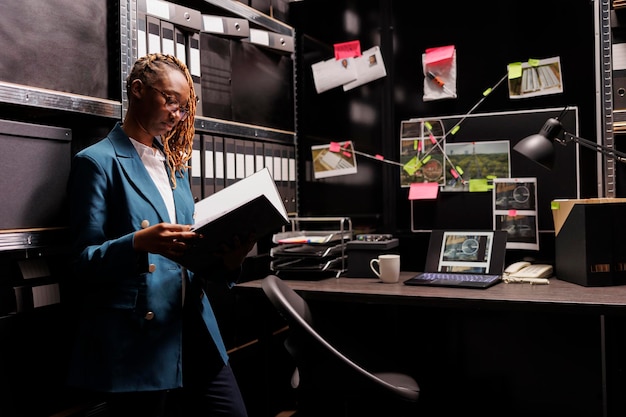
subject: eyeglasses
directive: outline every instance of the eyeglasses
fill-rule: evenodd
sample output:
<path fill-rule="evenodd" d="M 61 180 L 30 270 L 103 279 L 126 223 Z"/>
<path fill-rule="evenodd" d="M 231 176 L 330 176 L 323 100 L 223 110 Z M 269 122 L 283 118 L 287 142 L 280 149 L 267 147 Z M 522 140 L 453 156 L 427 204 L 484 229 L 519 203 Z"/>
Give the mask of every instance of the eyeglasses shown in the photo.
<path fill-rule="evenodd" d="M 165 99 L 165 106 L 170 112 L 174 112 L 178 111 L 180 117 L 180 121 L 184 121 L 188 117 L 189 113 L 189 109 L 185 107 L 180 106 L 179 102 L 174 96 L 166 94 L 166 93 L 150 85 L 147 86 L 162 95 Z"/>

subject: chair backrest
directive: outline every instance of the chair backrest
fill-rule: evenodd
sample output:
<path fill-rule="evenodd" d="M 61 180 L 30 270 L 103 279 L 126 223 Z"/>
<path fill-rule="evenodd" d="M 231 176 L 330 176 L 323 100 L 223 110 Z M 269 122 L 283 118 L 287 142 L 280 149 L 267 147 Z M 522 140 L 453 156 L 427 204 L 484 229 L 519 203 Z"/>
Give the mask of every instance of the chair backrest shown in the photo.
<path fill-rule="evenodd" d="M 268 275 L 262 282 L 262 288 L 267 297 L 280 314 L 285 318 L 290 327 L 290 332 L 303 332 L 308 335 L 307 343 L 312 341 L 343 364 L 366 380 L 388 393 L 407 401 L 416 402 L 419 396 L 419 387 L 413 378 L 407 375 L 395 373 L 375 373 L 367 370 L 353 361 L 337 349 L 316 331 L 313 324 L 313 319 L 308 303 L 282 280 L 274 275 Z M 298 366 L 298 352 L 290 351 Z"/>

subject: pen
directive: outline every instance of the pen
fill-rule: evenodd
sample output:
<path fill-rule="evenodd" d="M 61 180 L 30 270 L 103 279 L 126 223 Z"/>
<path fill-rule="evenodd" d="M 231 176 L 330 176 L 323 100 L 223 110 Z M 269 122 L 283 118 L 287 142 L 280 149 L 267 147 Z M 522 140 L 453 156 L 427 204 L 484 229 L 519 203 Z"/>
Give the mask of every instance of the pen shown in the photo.
<path fill-rule="evenodd" d="M 428 78 L 431 80 L 440 87 L 447 93 L 451 95 L 455 94 L 446 87 L 444 82 L 441 78 L 430 71 L 428 71 L 427 74 Z"/>

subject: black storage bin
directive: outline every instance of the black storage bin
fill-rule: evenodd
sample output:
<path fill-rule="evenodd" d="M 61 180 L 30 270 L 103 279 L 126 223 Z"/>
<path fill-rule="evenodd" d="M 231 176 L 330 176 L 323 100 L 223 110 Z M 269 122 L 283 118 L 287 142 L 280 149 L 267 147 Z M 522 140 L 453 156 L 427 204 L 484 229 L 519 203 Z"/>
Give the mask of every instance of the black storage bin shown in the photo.
<path fill-rule="evenodd" d="M 399 241 L 396 237 L 391 239 L 382 241 L 367 241 L 355 240 L 347 242 L 347 253 L 348 257 L 346 277 L 355 278 L 378 278 L 371 269 L 369 264 L 371 259 L 377 258 L 381 254 L 395 253 L 393 250 L 399 246 Z"/>

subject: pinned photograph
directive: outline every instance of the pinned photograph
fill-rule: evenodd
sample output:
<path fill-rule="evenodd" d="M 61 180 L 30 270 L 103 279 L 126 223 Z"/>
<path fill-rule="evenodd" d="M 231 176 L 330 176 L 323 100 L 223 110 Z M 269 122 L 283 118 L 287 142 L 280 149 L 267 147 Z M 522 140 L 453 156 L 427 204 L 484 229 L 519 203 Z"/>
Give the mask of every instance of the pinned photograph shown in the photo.
<path fill-rule="evenodd" d="M 316 63 L 311 66 L 315 87 L 318 94 L 343 85 L 356 80 L 357 78 L 357 73 L 356 66 L 354 62 L 354 58 L 347 57 L 338 60 L 334 58 Z"/>
<path fill-rule="evenodd" d="M 347 91 L 372 81 L 387 76 L 386 71 L 382 56 L 379 47 L 376 46 L 363 52 L 361 56 L 354 59 L 354 63 L 356 68 L 357 79 L 343 85 L 343 90 Z"/>
<path fill-rule="evenodd" d="M 511 99 L 523 98 L 562 93 L 563 89 L 562 74 L 559 56 L 553 58 L 538 60 L 532 60 L 522 63 L 513 63 L 508 65 L 509 81 L 509 95 Z"/>
<path fill-rule="evenodd" d="M 539 241 L 537 201 L 537 178 L 498 178 L 493 180 L 493 199 L 494 229 L 507 231 L 507 249 L 539 250 Z"/>
<path fill-rule="evenodd" d="M 445 177 L 444 172 L 444 160 L 443 149 L 438 141 L 443 134 L 443 127 L 440 120 L 425 121 L 412 119 L 407 121 L 403 121 L 401 125 L 400 158 L 400 162 L 403 167 L 401 170 L 401 187 L 409 187 L 413 184 L 418 183 L 430 183 L 434 182 L 443 185 Z"/>
<path fill-rule="evenodd" d="M 510 177 L 511 168 L 510 159 L 510 143 L 508 140 L 482 141 L 471 142 L 445 143 L 445 152 L 449 159 L 450 166 L 447 166 L 446 175 L 447 186 L 443 191 L 469 191 L 469 184 L 456 181 L 457 178 L 453 175 L 451 169 L 462 170 L 464 177 L 469 180 L 490 180 L 494 178 L 503 178 Z"/>
<path fill-rule="evenodd" d="M 357 166 L 352 142 L 334 143 L 326 145 L 321 145 L 311 146 L 314 174 L 315 179 L 325 178 L 335 176 L 353 174 L 357 174 Z"/>

